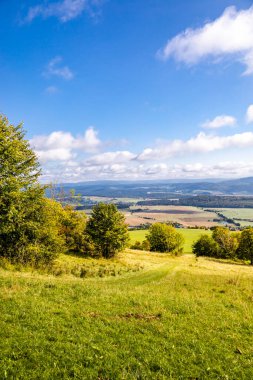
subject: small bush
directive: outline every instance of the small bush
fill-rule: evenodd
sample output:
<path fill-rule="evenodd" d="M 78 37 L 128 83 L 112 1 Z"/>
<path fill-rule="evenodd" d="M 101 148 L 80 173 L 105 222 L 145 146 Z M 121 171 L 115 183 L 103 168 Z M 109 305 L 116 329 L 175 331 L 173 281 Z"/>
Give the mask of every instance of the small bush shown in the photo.
<path fill-rule="evenodd" d="M 131 249 L 138 250 L 150 251 L 150 244 L 146 238 L 143 242 L 137 241 L 132 245 L 130 247 Z"/>
<path fill-rule="evenodd" d="M 202 256 L 217 257 L 218 255 L 219 247 L 216 241 L 211 237 L 206 234 L 204 234 L 193 244 L 192 249 L 193 253 L 197 255 L 195 256 Z"/>

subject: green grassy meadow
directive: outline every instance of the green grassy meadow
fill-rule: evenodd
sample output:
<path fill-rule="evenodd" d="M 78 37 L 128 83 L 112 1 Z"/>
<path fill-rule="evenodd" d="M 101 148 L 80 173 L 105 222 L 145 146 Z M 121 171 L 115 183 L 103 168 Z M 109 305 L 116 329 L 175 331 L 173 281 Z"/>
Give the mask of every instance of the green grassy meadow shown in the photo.
<path fill-rule="evenodd" d="M 56 276 L 34 272 L 17 272 L 0 269 L 0 379 L 184 379 L 253 379 L 253 351 L 252 340 L 253 318 L 253 267 L 224 263 L 201 258 L 197 259 L 192 255 L 173 257 L 166 255 L 127 250 L 112 261 L 115 268 L 124 266 L 130 268 L 142 266 L 140 270 L 113 274 L 109 273 L 106 277 L 79 278 L 70 273 Z M 75 257 L 69 257 L 65 260 L 62 256 L 57 263 L 64 265 L 76 265 Z M 92 266 L 92 260 L 78 258 L 82 265 Z M 96 265 L 101 265 L 100 259 Z"/>
<path fill-rule="evenodd" d="M 184 253 L 191 253 L 192 251 L 192 245 L 201 235 L 206 234 L 211 235 L 211 231 L 210 230 L 192 229 L 178 229 L 178 233 L 179 232 L 183 234 L 185 240 L 184 247 Z M 133 230 L 135 231 L 130 231 L 130 236 L 132 245 L 135 241 L 139 241 L 142 242 L 145 238 L 146 235 L 148 231 L 146 230 Z"/>

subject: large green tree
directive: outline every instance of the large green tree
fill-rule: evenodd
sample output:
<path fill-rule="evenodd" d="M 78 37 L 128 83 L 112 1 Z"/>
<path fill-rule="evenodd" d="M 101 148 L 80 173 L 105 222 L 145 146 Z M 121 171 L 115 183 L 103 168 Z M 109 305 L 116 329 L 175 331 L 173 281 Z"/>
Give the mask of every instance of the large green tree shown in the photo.
<path fill-rule="evenodd" d="M 156 252 L 166 252 L 177 253 L 182 251 L 182 247 L 184 242 L 184 238 L 173 226 L 160 223 L 154 223 L 149 229 L 148 233 L 146 238 L 150 245 L 150 250 Z"/>
<path fill-rule="evenodd" d="M 40 167 L 36 156 L 25 137 L 25 133 L 21 124 L 17 126 L 11 125 L 6 117 L 0 115 L 0 256 L 8 258 L 12 261 L 24 264 L 33 264 L 37 266 L 41 264 L 47 264 L 52 261 L 61 246 L 56 224 L 52 214 L 47 209 L 47 203 L 44 197 L 44 188 L 38 184 L 38 179 L 40 172 Z"/>
<path fill-rule="evenodd" d="M 219 248 L 218 251 L 218 256 L 221 258 L 235 258 L 239 243 L 238 238 L 236 234 L 231 232 L 228 228 L 218 226 L 213 230 L 212 237 L 216 243 L 217 243 Z"/>
<path fill-rule="evenodd" d="M 253 228 L 247 228 L 241 232 L 240 241 L 238 249 L 238 257 L 245 260 L 250 260 L 251 265 L 253 265 Z"/>
<path fill-rule="evenodd" d="M 125 219 L 123 214 L 119 212 L 114 204 L 108 204 L 100 203 L 93 207 L 91 218 L 87 222 L 86 232 L 90 238 L 94 245 L 94 248 L 97 254 L 106 258 L 112 257 L 118 252 L 123 249 L 128 245 L 129 239 L 129 235 L 127 226 L 125 222 Z"/>

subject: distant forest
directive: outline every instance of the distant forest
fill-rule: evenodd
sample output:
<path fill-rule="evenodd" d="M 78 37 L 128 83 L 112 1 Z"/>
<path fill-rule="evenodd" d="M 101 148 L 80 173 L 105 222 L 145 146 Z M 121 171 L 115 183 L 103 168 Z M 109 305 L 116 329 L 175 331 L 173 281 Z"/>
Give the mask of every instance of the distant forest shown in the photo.
<path fill-rule="evenodd" d="M 87 209 L 99 202 L 89 197 L 105 197 L 117 205 L 120 209 L 129 207 L 134 204 L 139 206 L 162 205 L 169 205 L 192 206 L 208 208 L 253 208 L 253 177 L 224 181 L 213 180 L 208 182 L 188 181 L 183 182 L 163 181 L 100 181 L 81 183 L 64 184 L 56 186 L 55 191 L 59 198 L 67 203 L 72 203 L 73 199 L 71 192 L 79 195 L 79 199 L 77 209 Z"/>
<path fill-rule="evenodd" d="M 136 204 L 140 206 L 161 205 L 170 205 L 191 206 L 213 208 L 253 208 L 253 197 L 233 196 L 190 196 L 192 197 L 181 198 L 177 200 L 164 199 L 148 200 L 140 201 Z"/>

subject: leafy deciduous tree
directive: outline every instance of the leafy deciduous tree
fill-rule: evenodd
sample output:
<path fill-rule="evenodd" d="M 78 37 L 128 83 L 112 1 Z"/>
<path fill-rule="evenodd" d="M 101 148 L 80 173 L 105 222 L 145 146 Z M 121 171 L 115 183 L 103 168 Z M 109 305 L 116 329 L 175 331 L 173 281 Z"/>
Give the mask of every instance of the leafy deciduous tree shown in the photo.
<path fill-rule="evenodd" d="M 200 236 L 200 238 L 195 242 L 194 242 L 192 247 L 193 249 L 193 253 L 197 255 L 195 256 L 200 256 L 217 257 L 218 255 L 219 247 L 217 242 L 211 237 L 206 234 L 204 234 Z"/>
<path fill-rule="evenodd" d="M 182 246 L 184 242 L 183 236 L 172 226 L 161 223 L 154 223 L 149 229 L 148 233 L 146 236 L 147 241 L 149 242 L 151 251 L 160 252 L 178 252 L 182 251 Z"/>
<path fill-rule="evenodd" d="M 68 250 L 78 253 L 84 253 L 86 246 L 86 238 L 85 233 L 86 223 L 87 219 L 85 213 L 81 211 L 79 212 L 75 211 L 71 206 L 65 206 L 62 210 L 60 224 L 61 224 L 60 229 L 60 233 L 64 238 L 66 246 Z"/>
<path fill-rule="evenodd" d="M 114 204 L 108 204 L 100 203 L 93 207 L 91 218 L 87 222 L 86 232 L 91 239 L 94 244 L 94 247 L 98 254 L 106 258 L 112 257 L 119 251 L 125 248 L 129 241 L 129 235 L 127 227 L 125 220 L 124 215 L 119 212 Z"/>
<path fill-rule="evenodd" d="M 219 257 L 224 258 L 233 258 L 236 256 L 236 252 L 238 247 L 238 240 L 235 235 L 230 232 L 228 228 L 224 227 L 216 227 L 213 232 L 212 236 L 215 241 L 216 241 L 219 247 L 219 251 L 218 253 Z"/>
<path fill-rule="evenodd" d="M 246 229 L 242 231 L 240 239 L 239 247 L 238 248 L 238 257 L 245 260 L 250 260 L 252 266 L 253 264 L 253 228 L 246 228 Z"/>

